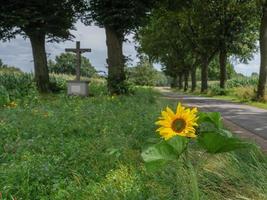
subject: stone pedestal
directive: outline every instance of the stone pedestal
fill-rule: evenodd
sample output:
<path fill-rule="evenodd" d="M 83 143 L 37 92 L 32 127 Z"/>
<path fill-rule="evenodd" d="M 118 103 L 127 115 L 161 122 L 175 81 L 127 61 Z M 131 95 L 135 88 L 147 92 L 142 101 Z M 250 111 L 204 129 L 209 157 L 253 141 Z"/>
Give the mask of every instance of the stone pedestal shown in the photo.
<path fill-rule="evenodd" d="M 73 80 L 75 81 L 68 81 L 67 84 L 68 91 L 68 95 L 84 96 L 88 96 L 89 95 L 89 91 L 88 87 L 89 81 L 79 81 Z"/>

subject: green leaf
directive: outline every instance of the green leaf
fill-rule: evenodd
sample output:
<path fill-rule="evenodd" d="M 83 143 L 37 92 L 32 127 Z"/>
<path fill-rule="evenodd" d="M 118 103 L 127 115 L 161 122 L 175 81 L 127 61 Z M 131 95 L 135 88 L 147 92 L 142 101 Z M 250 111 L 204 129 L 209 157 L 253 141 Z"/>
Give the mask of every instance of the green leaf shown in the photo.
<path fill-rule="evenodd" d="M 179 156 L 184 150 L 186 148 L 189 141 L 189 139 L 185 137 L 177 136 L 175 137 L 174 137 L 167 141 L 168 144 L 175 149 L 176 154 Z"/>
<path fill-rule="evenodd" d="M 167 141 L 162 141 L 159 143 L 150 146 L 145 150 L 143 151 L 141 155 L 143 159 L 148 170 L 154 170 L 160 168 L 165 165 L 168 161 L 177 160 L 179 157 L 183 152 L 187 146 L 189 139 L 184 137 L 176 136 Z"/>
<path fill-rule="evenodd" d="M 144 151 L 143 151 L 141 155 L 144 161 L 147 162 L 151 162 L 163 160 L 172 160 L 176 158 L 176 155 L 174 150 L 166 141 L 162 141 L 162 142 L 156 144 L 149 147 Z"/>
<path fill-rule="evenodd" d="M 163 160 L 158 160 L 156 161 L 150 162 L 146 162 L 145 165 L 146 169 L 151 172 L 156 171 L 161 168 L 165 166 L 163 165 L 166 165 L 167 161 Z"/>
<path fill-rule="evenodd" d="M 231 137 L 223 131 L 223 133 L 219 132 L 221 131 L 219 130 L 216 132 L 207 132 L 203 133 L 199 136 L 197 142 L 198 140 L 199 145 L 204 148 L 207 152 L 212 153 L 218 153 L 227 152 L 243 148 L 247 148 L 252 146 L 253 145 L 249 143 L 241 140 L 237 138 Z"/>
<path fill-rule="evenodd" d="M 200 112 L 199 115 L 199 119 L 198 121 L 200 124 L 209 122 L 210 123 L 215 124 L 213 125 L 217 128 L 222 128 L 223 126 L 221 114 L 218 112 Z"/>

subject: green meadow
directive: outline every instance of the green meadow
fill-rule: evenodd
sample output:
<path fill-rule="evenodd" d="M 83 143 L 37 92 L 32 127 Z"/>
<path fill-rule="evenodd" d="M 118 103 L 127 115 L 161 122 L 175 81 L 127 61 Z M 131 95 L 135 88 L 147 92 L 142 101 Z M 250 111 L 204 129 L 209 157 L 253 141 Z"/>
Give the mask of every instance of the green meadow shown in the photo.
<path fill-rule="evenodd" d="M 156 127 L 154 124 L 160 113 L 167 105 L 174 108 L 176 103 L 160 98 L 159 94 L 148 88 L 135 88 L 133 94 L 124 96 L 108 96 L 103 82 L 95 82 L 90 85 L 91 97 L 87 98 L 65 96 L 64 92 L 49 95 L 29 94 L 31 98 L 26 96 L 0 109 L 0 199 L 7 200 L 23 200 L 27 199 L 38 200 L 86 199 L 91 200 L 148 199 L 152 200 L 171 199 L 192 200 L 192 194 L 190 183 L 190 177 L 182 161 L 172 162 L 166 167 L 154 172 L 147 170 L 141 157 L 141 151 L 151 143 L 160 139 L 155 132 Z M 245 149 L 221 155 L 221 154 L 210 156 L 198 148 L 193 141 L 189 155 L 194 164 L 202 163 L 198 168 L 198 178 L 200 190 L 200 198 L 204 200 L 218 199 L 247 199 L 262 200 L 267 199 L 267 157 L 257 149 Z"/>

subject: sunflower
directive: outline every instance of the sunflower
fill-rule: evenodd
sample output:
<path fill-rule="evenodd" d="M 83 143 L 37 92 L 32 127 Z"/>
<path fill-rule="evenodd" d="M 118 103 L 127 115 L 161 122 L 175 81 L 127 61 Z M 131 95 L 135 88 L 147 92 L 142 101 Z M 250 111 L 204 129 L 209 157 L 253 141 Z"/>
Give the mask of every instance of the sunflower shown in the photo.
<path fill-rule="evenodd" d="M 167 106 L 166 111 L 162 111 L 162 115 L 156 123 L 156 125 L 160 125 L 161 127 L 157 129 L 157 130 L 162 137 L 166 140 L 167 140 L 177 135 L 186 137 L 195 138 L 196 136 L 195 131 L 196 133 L 196 131 L 195 127 L 198 126 L 197 122 L 198 118 L 196 114 L 198 113 L 197 108 L 195 108 L 191 109 L 183 107 L 180 103 L 177 106 L 176 113 L 175 113 L 168 107 Z"/>

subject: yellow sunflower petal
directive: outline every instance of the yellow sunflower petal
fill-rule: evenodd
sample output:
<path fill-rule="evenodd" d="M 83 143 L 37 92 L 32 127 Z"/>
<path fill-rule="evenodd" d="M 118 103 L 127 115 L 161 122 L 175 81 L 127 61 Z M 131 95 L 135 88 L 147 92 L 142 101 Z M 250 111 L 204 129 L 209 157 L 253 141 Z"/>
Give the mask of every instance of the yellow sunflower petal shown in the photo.
<path fill-rule="evenodd" d="M 170 121 L 171 121 L 171 118 L 168 113 L 169 112 L 163 111 L 160 113 L 162 114 L 162 118 L 167 120 Z"/>
<path fill-rule="evenodd" d="M 162 111 L 161 114 L 162 115 L 156 123 L 157 125 L 162 126 L 157 129 L 157 132 L 166 140 L 167 140 L 176 135 L 193 138 L 198 136 L 195 134 L 196 130 L 195 127 L 198 126 L 197 119 L 198 121 L 197 112 L 197 108 L 191 108 L 193 109 L 187 108 L 182 106 L 179 102 L 176 109 L 176 113 L 175 113 L 168 107 L 167 106 L 166 111 Z"/>
<path fill-rule="evenodd" d="M 164 120 L 159 120 L 161 121 L 157 121 L 156 124 L 156 125 L 160 125 L 166 127 L 171 127 L 171 125 L 168 121 Z"/>
<path fill-rule="evenodd" d="M 166 110 L 170 117 L 173 118 L 175 117 L 175 115 L 173 111 L 168 107 L 167 106 Z"/>

